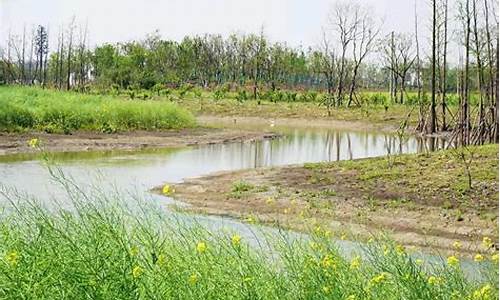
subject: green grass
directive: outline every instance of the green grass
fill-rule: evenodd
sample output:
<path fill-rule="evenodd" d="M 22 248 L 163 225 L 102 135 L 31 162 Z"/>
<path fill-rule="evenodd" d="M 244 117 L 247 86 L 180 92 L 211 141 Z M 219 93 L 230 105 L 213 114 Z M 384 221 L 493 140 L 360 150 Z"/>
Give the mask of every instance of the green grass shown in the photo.
<path fill-rule="evenodd" d="M 142 130 L 153 130 L 176 129 L 195 126 L 194 117 L 187 111 L 170 102 L 162 101 L 123 100 L 119 97 L 90 95 L 50 90 L 43 90 L 38 88 L 3 86 L 0 90 L 0 131 L 39 130 L 51 133 L 69 133 L 79 130 L 84 130 L 110 133 L 119 131 Z"/>
<path fill-rule="evenodd" d="M 329 163 L 323 163 L 305 164 L 306 168 L 312 171 L 311 178 L 323 178 L 323 184 L 328 183 L 342 185 L 345 194 L 352 193 L 359 197 L 372 197 L 382 200 L 396 201 L 402 205 L 410 203 L 439 206 L 447 209 L 456 208 L 467 210 L 472 209 L 477 212 L 485 211 L 494 212 L 498 210 L 498 144 L 475 146 L 427 153 L 402 155 Z M 470 169 L 472 181 L 472 188 L 469 188 L 466 173 L 466 166 L 460 156 L 463 152 L 466 159 L 471 161 Z"/>
<path fill-rule="evenodd" d="M 55 175 L 55 179 L 62 183 L 71 199 L 71 209 L 52 211 L 5 187 L 0 187 L 0 199 L 11 202 L 0 218 L 0 299 L 385 299 L 498 299 L 498 267 L 487 254 L 481 262 L 471 264 L 476 274 L 471 278 L 465 277 L 461 264 L 448 264 L 446 258 L 438 259 L 423 258 L 387 240 L 381 239 L 361 247 L 358 252 L 345 255 L 331 239 L 328 231 L 316 227 L 309 238 L 295 238 L 280 234 L 262 233 L 268 240 L 261 239 L 261 244 L 252 242 L 251 238 L 225 230 L 210 230 L 198 224 L 186 222 L 170 215 L 139 198 L 94 190 L 90 194 L 60 175 Z"/>

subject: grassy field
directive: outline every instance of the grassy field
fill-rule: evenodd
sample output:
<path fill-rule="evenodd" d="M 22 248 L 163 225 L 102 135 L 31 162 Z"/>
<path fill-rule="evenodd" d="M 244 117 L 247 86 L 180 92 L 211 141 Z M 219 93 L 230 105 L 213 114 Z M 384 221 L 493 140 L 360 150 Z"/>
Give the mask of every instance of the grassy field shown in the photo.
<path fill-rule="evenodd" d="M 4 187 L 0 189 L 1 198 L 9 200 L 12 205 L 2 213 L 0 220 L 0 298 L 5 299 L 278 299 L 472 299 L 498 299 L 498 256 L 493 253 L 476 257 L 476 262 L 462 262 L 455 256 L 436 258 L 423 257 L 387 239 L 375 240 L 348 255 L 342 254 L 328 231 L 317 227 L 308 239 L 288 238 L 284 235 L 261 232 L 267 239 L 258 244 L 249 237 L 225 230 L 210 230 L 168 215 L 140 199 L 131 200 L 129 195 L 125 204 L 123 195 L 96 191 L 85 193 L 71 182 L 58 178 L 73 200 L 72 209 L 55 212 L 43 208 L 19 194 Z M 463 268 L 472 268 L 474 277 L 465 277 Z M 485 247 L 489 247 L 490 240 L 484 240 Z"/>
<path fill-rule="evenodd" d="M 124 100 L 119 97 L 90 95 L 41 89 L 37 88 L 2 86 L 0 90 L 0 130 L 7 131 L 39 130 L 51 133 L 70 133 L 77 130 L 84 130 L 108 133 L 120 131 L 141 130 L 152 130 L 175 129 L 195 126 L 195 119 L 189 112 L 172 103 L 135 100 Z"/>

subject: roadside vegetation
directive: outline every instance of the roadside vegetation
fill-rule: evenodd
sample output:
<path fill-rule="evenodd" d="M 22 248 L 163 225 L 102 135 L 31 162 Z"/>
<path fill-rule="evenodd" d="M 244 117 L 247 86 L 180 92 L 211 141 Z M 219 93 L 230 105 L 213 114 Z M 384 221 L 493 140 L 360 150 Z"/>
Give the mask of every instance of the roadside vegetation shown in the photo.
<path fill-rule="evenodd" d="M 154 130 L 177 129 L 196 126 L 195 119 L 189 112 L 173 103 L 165 102 L 148 102 L 136 100 L 125 100 L 112 96 L 86 95 L 72 92 L 54 91 L 31 87 L 0 87 L 0 131 L 16 131 L 37 130 L 49 133 L 69 133 L 79 130 L 92 131 L 106 133 L 112 133 L 120 131 L 143 130 Z"/>
<path fill-rule="evenodd" d="M 64 205 L 67 209 L 54 211 L 39 204 L 28 196 L 0 186 L 0 197 L 9 203 L 0 218 L 0 298 L 5 299 L 73 299 L 78 298 L 127 299 L 175 298 L 180 299 L 399 299 L 468 299 L 481 300 L 498 298 L 498 253 L 489 251 L 478 256 L 474 262 L 462 261 L 455 255 L 444 257 L 424 256 L 384 238 L 378 238 L 346 255 L 338 244 L 331 239 L 331 232 L 323 228 L 315 228 L 307 238 L 285 233 L 279 234 L 254 226 L 254 234 L 244 235 L 226 230 L 210 229 L 182 216 L 172 216 L 137 196 L 132 202 L 123 203 L 119 194 L 93 190 L 85 193 L 86 187 L 77 185 L 53 169 L 54 178 L 64 186 L 71 202 Z M 490 249 L 492 241 L 486 238 L 483 242 L 485 248 Z"/>

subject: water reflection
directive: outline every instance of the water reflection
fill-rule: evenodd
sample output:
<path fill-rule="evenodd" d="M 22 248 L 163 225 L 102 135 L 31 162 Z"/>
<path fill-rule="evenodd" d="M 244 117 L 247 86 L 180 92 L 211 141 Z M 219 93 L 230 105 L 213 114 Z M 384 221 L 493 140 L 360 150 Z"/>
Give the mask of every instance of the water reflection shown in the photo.
<path fill-rule="evenodd" d="M 135 152 L 112 151 L 102 152 L 62 153 L 54 156 L 63 171 L 82 183 L 95 181 L 96 172 L 100 173 L 103 178 L 121 188 L 135 187 L 145 191 L 164 182 L 179 182 L 188 177 L 194 177 L 219 171 L 296 164 L 308 162 L 335 161 L 380 156 L 389 154 L 410 153 L 435 150 L 443 147 L 446 143 L 438 139 L 425 139 L 414 137 L 401 138 L 397 136 L 370 132 L 341 131 L 337 130 L 285 128 L 283 138 L 253 142 L 207 145 L 175 149 L 151 149 Z M 57 194 L 57 190 L 49 178 L 47 171 L 36 157 L 23 155 L 15 156 L 0 159 L 0 183 L 40 195 Z"/>

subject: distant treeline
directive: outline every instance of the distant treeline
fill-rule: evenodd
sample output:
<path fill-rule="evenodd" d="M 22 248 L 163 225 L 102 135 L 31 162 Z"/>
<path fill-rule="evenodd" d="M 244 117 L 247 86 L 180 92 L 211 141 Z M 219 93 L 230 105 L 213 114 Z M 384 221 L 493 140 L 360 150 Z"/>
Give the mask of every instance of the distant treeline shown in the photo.
<path fill-rule="evenodd" d="M 220 86 L 251 89 L 252 98 L 257 99 L 261 91 L 281 89 L 321 89 L 326 92 L 322 102 L 329 112 L 336 107 L 362 106 L 363 100 L 360 90 L 364 89 L 389 91 L 391 103 L 404 103 L 409 100 L 407 90 L 412 89 L 417 92 L 419 120 L 418 130 L 423 132 L 454 131 L 454 136 L 463 144 L 498 141 L 499 37 L 498 0 L 449 0 L 430 0 L 432 30 L 418 28 L 423 22 L 415 12 L 414 32 L 381 32 L 382 22 L 375 18 L 371 9 L 366 4 L 353 0 L 335 2 L 330 10 L 321 43 L 313 48 L 291 47 L 283 43 L 274 43 L 266 38 L 263 30 L 258 34 L 232 35 L 226 38 L 216 34 L 186 37 L 180 42 L 161 39 L 157 32 L 140 41 L 99 45 L 92 49 L 88 46 L 88 33 L 86 27 L 76 27 L 74 20 L 56 35 L 52 34 L 50 38 L 57 40 L 57 49 L 49 49 L 49 34 L 43 25 L 33 29 L 31 34 L 11 35 L 0 53 L 0 83 L 34 84 L 81 91 L 93 90 L 126 89 L 130 90 L 177 87 L 186 84 L 209 88 Z M 456 115 L 450 110 L 448 99 L 451 92 L 458 95 L 460 109 Z M 430 46 L 422 47 L 418 38 L 421 30 L 429 33 Z M 472 101 L 472 93 L 477 93 L 479 100 L 475 108 Z M 454 54 L 459 56 L 449 60 L 450 47 L 455 47 Z"/>

